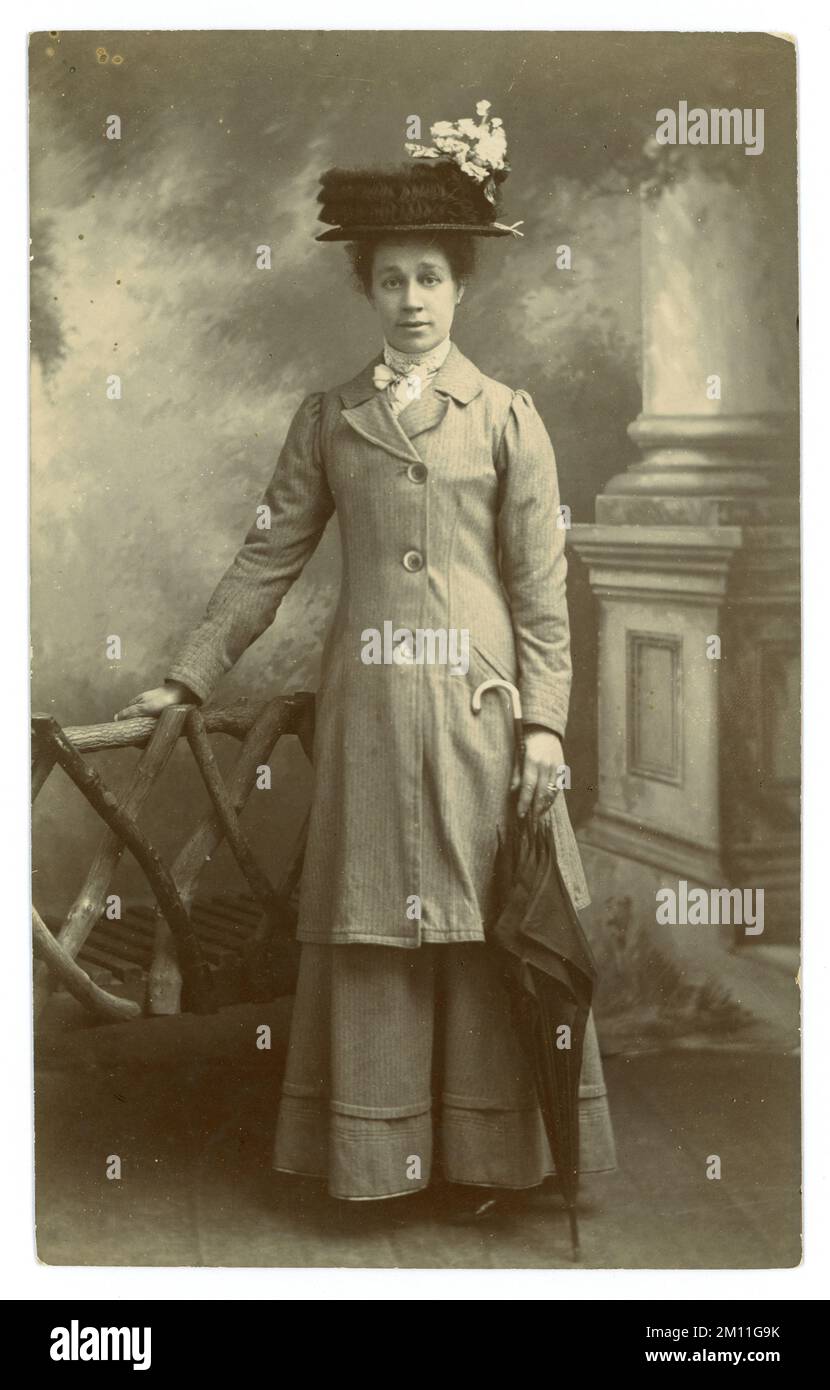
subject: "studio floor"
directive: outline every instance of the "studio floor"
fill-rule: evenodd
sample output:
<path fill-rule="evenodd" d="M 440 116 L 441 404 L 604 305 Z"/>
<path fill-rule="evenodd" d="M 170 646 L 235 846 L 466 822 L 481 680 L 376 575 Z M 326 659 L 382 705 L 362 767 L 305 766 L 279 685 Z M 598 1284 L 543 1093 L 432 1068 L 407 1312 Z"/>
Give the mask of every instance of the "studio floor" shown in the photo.
<path fill-rule="evenodd" d="M 440 1217 L 435 1200 L 417 1195 L 392 1206 L 382 1202 L 331 1204 L 315 1181 L 280 1181 L 269 1173 L 270 1150 L 292 1000 L 228 1008 L 207 1019 L 189 1015 L 104 1026 L 87 1024 L 67 995 L 53 997 L 39 1031 L 36 1053 L 37 1254 L 49 1265 L 249 1267 L 573 1268 L 563 1205 L 556 1191 L 535 1190 L 483 1225 L 460 1226 Z M 800 1262 L 799 1060 L 791 1051 L 686 1047 L 603 1058 L 620 1165 L 616 1173 L 585 1176 L 580 1197 L 581 1266 L 591 1268 L 783 1268 Z M 272 1049 L 256 1048 L 256 1030 L 264 1023 L 272 1027 Z M 705 1176 L 711 1154 L 720 1158 L 720 1180 Z M 111 1155 L 121 1159 L 121 1178 L 106 1177 Z"/>

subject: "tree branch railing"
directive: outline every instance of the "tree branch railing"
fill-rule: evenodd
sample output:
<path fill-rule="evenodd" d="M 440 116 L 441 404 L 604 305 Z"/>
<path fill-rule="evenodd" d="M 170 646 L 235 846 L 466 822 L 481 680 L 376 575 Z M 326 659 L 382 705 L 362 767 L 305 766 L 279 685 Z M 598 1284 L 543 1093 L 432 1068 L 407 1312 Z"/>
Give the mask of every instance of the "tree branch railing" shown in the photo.
<path fill-rule="evenodd" d="M 253 937 L 254 949 L 264 950 L 288 918 L 289 902 L 302 868 L 306 824 L 285 879 L 278 890 L 258 863 L 238 820 L 253 788 L 259 767 L 268 762 L 276 744 L 284 734 L 296 734 L 311 761 L 315 696 L 303 692 L 256 706 L 246 699 L 224 709 L 200 709 L 193 705 L 174 705 L 160 715 L 94 725 L 62 728 L 50 715 L 33 716 L 32 803 L 57 765 L 62 769 L 106 825 L 83 885 L 56 934 L 51 932 L 33 906 L 34 1008 L 37 1019 L 58 982 L 99 1018 L 112 1020 L 138 1016 L 143 1007 L 95 985 L 76 959 L 104 910 L 110 885 L 124 849 L 129 850 L 145 874 L 156 901 L 155 936 L 144 1007 L 149 1014 L 176 1014 L 184 1008 L 195 1013 L 214 1013 L 217 1007 L 211 972 L 190 916 L 197 886 L 205 863 L 224 838 L 263 915 Z M 138 823 L 138 815 L 165 768 L 181 736 L 186 739 L 209 796 L 212 807 L 194 829 L 169 869 Z M 127 790 L 118 798 L 82 755 L 123 748 L 143 749 Z M 218 732 L 241 741 L 239 756 L 227 782 L 219 770 L 209 739 Z"/>

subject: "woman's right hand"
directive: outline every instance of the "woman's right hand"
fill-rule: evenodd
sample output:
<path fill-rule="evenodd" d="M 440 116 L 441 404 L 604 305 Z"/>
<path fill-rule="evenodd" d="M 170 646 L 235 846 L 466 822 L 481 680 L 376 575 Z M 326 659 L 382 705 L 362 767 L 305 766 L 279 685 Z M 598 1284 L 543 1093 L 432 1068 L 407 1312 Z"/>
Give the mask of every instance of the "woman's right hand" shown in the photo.
<path fill-rule="evenodd" d="M 182 704 L 200 704 L 198 697 L 184 685 L 178 682 L 171 681 L 137 695 L 123 708 L 113 716 L 115 721 L 138 717 L 151 717 L 159 715 L 170 706 Z"/>

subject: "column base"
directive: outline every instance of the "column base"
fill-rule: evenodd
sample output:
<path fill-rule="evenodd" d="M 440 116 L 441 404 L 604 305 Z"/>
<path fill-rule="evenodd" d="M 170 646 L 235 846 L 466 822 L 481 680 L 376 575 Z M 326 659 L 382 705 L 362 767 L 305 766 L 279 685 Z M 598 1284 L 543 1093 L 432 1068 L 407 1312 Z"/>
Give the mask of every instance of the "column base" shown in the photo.
<path fill-rule="evenodd" d="M 634 892 L 646 866 L 667 886 L 682 880 L 715 889 L 764 891 L 765 925 L 762 935 L 734 937 L 742 944 L 799 941 L 799 677 L 798 532 L 795 527 L 716 524 L 722 505 L 717 499 L 681 500 L 686 517 L 690 504 L 711 519 L 707 525 L 602 524 L 573 527 L 570 544 L 587 565 L 600 610 L 599 673 L 599 784 L 596 810 L 580 834 L 581 842 L 630 866 Z M 590 885 L 593 899 L 605 886 Z M 650 499 L 664 506 L 673 499 Z"/>

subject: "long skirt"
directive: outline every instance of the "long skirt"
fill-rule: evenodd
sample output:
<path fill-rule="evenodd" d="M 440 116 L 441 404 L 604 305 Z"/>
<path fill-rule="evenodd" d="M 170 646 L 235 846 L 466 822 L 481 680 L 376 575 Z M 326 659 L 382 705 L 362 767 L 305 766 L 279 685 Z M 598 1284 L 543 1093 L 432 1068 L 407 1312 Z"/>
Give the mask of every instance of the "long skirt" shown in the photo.
<path fill-rule="evenodd" d="M 303 944 L 272 1158 L 272 1168 L 323 1178 L 332 1197 L 375 1200 L 417 1191 L 437 1176 L 449 1182 L 518 1189 L 535 1186 L 556 1171 L 536 1098 L 532 1073 L 511 1019 L 509 998 L 492 950 L 483 942 L 423 944 L 415 950 L 361 943 Z M 579 1093 L 580 1168 L 583 1173 L 614 1170 L 618 1164 L 593 1016 L 588 1016 Z"/>

